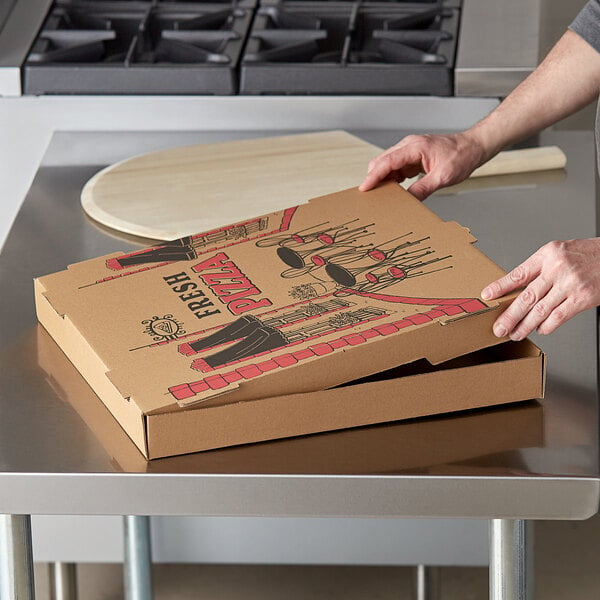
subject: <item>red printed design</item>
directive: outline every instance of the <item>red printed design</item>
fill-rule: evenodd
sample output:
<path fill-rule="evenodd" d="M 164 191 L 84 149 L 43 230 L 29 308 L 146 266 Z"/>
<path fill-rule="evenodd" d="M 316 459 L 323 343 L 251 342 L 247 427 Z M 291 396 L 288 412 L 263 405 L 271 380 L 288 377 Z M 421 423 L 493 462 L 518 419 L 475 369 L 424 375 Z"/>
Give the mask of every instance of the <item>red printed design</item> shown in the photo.
<path fill-rule="evenodd" d="M 333 293 L 329 293 L 281 307 L 275 308 L 255 315 L 255 317 L 266 323 L 279 327 L 285 327 L 299 323 L 319 316 L 328 312 L 339 311 L 350 306 L 354 306 L 356 304 L 346 299 L 331 304 L 329 308 L 322 313 L 314 306 L 314 302 L 319 301 L 325 301 L 329 298 L 333 298 Z M 225 327 L 225 324 L 180 335 L 176 338 L 157 342 L 141 348 L 154 348 L 175 342 L 179 342 L 183 339 L 192 337 L 197 338 L 206 334 L 211 334 Z M 191 343 L 183 342 L 178 347 L 178 351 L 182 354 L 189 356 L 198 353 L 191 347 Z M 284 317 L 281 313 L 286 313 Z M 277 321 L 281 324 L 276 325 Z"/>
<path fill-rule="evenodd" d="M 206 391 L 222 389 L 233 383 L 254 378 L 275 369 L 291 366 L 303 360 L 331 353 L 343 348 L 359 345 L 371 339 L 393 334 L 405 328 L 430 322 L 440 317 L 479 312 L 487 308 L 483 302 L 475 298 L 463 299 L 446 299 L 404 298 L 405 304 L 426 305 L 435 305 L 429 311 L 408 316 L 398 320 L 376 325 L 369 329 L 356 333 L 350 333 L 328 341 L 313 344 L 306 348 L 269 358 L 268 355 L 281 348 L 280 346 L 248 357 L 254 359 L 253 363 L 240 366 L 227 372 L 208 376 L 193 382 L 176 385 L 169 388 L 169 392 L 179 401 L 187 400 Z M 197 359 L 193 364 L 193 368 L 209 373 L 214 368 L 204 359 Z M 306 338 L 286 344 L 289 346 L 308 341 L 313 338 Z M 218 367 L 233 365 L 242 361 L 235 360 L 222 364 Z M 335 330 L 348 329 L 360 324 L 356 322 Z M 381 319 L 381 315 L 373 315 L 369 320 Z M 265 357 L 259 362 L 255 362 L 258 357 Z"/>
<path fill-rule="evenodd" d="M 341 311 L 355 305 L 353 302 L 333 298 L 329 294 L 318 298 L 318 302 L 304 301 L 292 304 L 282 308 L 265 312 L 248 318 L 250 323 L 259 323 L 264 327 L 270 327 L 276 329 L 281 329 L 304 323 L 326 315 Z M 178 347 L 179 352 L 188 356 L 223 345 L 233 343 L 245 335 L 241 328 L 233 329 L 234 324 L 218 327 L 219 331 L 199 341 L 182 343 Z M 206 332 L 195 332 L 195 336 Z M 230 331 L 224 332 L 223 328 Z M 246 327 L 246 336 L 248 328 Z"/>
<path fill-rule="evenodd" d="M 291 207 L 283 211 L 282 219 L 279 227 L 273 230 L 266 231 L 270 216 L 250 220 L 240 224 L 226 226 L 206 233 L 189 236 L 153 247 L 107 259 L 105 263 L 108 269 L 115 271 L 122 271 L 128 267 L 151 263 L 159 263 L 125 272 L 99 280 L 93 283 L 103 283 L 121 277 L 131 275 L 170 264 L 177 261 L 190 261 L 204 254 L 246 242 L 287 231 L 298 207 Z"/>
<path fill-rule="evenodd" d="M 395 303 L 426 306 L 431 305 L 460 306 L 462 309 L 456 312 L 466 312 L 470 313 L 482 310 L 488 307 L 480 300 L 471 298 L 448 299 L 418 298 L 402 296 L 398 296 L 375 293 L 350 289 L 346 289 L 339 291 L 340 295 L 353 294 L 381 301 Z M 454 313 L 445 313 L 449 315 Z"/>

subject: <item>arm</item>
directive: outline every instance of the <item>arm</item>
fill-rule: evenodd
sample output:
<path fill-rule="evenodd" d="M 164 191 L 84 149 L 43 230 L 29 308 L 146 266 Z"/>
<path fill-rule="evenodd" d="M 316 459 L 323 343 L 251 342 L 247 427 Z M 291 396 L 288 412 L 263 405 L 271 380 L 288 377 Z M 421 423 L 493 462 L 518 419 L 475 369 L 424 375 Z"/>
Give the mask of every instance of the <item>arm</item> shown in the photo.
<path fill-rule="evenodd" d="M 537 69 L 525 80 L 488 116 L 465 132 L 453 135 L 409 136 L 375 158 L 370 162 L 367 174 L 359 189 L 366 192 L 385 178 L 394 177 L 401 181 L 424 171 L 425 176 L 411 186 L 409 191 L 421 200 L 439 188 L 460 182 L 468 177 L 472 171 L 495 155 L 503 148 L 537 132 L 582 108 L 598 96 L 600 85 L 600 54 L 578 35 L 569 30 L 560 39 Z"/>
<path fill-rule="evenodd" d="M 524 288 L 504 313 L 494 322 L 493 331 L 499 338 L 508 335 L 513 340 L 521 340 L 535 330 L 542 334 L 549 334 L 565 322 L 583 310 L 600 305 L 600 238 L 549 242 L 504 277 L 492 283 L 482 291 L 482 297 L 487 300 L 497 298 L 520 288 Z M 549 105 L 543 107 L 539 120 L 545 122 L 554 114 L 565 116 L 571 108 L 584 104 L 587 98 L 597 96 L 598 92 L 600 67 L 600 54 L 596 52 L 575 34 L 569 31 L 561 42 L 568 36 L 574 40 L 566 48 L 570 53 L 565 57 L 558 56 L 559 65 L 564 60 L 571 61 L 581 53 L 582 64 L 571 73 L 567 73 L 562 88 L 566 94 L 565 101 L 556 101 L 554 95 L 550 95 Z M 597 26 L 597 19 L 590 19 L 590 27 Z M 572 90 L 579 85 L 581 89 L 574 95 Z M 589 4 L 590 8 L 597 13 L 599 8 Z M 508 135 L 514 134 L 509 130 Z"/>

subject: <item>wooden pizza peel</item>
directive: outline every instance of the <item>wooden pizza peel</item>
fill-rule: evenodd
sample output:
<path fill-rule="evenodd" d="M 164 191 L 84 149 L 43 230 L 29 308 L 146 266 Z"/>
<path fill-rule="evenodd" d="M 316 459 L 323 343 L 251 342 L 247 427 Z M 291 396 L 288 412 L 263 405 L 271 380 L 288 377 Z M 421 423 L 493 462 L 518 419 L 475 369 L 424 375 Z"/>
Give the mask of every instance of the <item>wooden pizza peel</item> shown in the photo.
<path fill-rule="evenodd" d="M 108 227 L 128 234 L 161 240 L 174 239 L 306 202 L 311 198 L 358 185 L 363 179 L 368 162 L 382 150 L 344 131 L 331 131 L 260 139 L 172 148 L 127 159 L 100 171 L 83 188 L 81 198 L 83 208 L 90 217 Z"/>
<path fill-rule="evenodd" d="M 363 180 L 369 161 L 382 150 L 344 131 L 330 131 L 241 141 L 180 147 L 150 153 L 130 158 L 105 168 L 89 180 L 82 190 L 81 200 L 84 211 L 94 220 L 111 229 L 136 236 L 160 240 L 171 240 L 306 202 L 311 198 L 359 185 Z M 555 147 L 502 152 L 470 176 L 492 180 L 489 176 L 564 168 L 566 161 L 565 154 Z M 401 185 L 408 187 L 415 180 L 408 180 Z"/>

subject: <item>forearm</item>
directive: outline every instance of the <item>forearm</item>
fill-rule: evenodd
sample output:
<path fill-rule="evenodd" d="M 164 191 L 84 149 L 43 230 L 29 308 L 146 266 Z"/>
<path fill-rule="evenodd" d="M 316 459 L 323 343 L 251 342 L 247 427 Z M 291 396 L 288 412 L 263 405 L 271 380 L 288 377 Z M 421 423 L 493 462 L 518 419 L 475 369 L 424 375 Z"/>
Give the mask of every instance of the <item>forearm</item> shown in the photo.
<path fill-rule="evenodd" d="M 598 97 L 600 86 L 600 54 L 578 35 L 569 30 L 560 39 L 537 69 L 526 79 L 489 115 L 465 133 L 473 142 L 479 144 L 484 150 L 485 160 L 489 159 L 503 148 L 536 133 L 582 108 Z"/>
<path fill-rule="evenodd" d="M 579 35 L 569 30 L 564 34 L 537 69 L 510 94 L 493 112 L 468 130 L 457 134 L 408 136 L 372 160 L 365 178 L 359 189 L 366 192 L 386 177 L 392 177 L 401 182 L 420 173 L 426 174 L 410 186 L 409 191 L 422 200 L 438 189 L 464 180 L 476 168 L 491 158 L 503 148 L 531 135 L 575 112 L 596 98 L 600 88 L 600 54 Z"/>

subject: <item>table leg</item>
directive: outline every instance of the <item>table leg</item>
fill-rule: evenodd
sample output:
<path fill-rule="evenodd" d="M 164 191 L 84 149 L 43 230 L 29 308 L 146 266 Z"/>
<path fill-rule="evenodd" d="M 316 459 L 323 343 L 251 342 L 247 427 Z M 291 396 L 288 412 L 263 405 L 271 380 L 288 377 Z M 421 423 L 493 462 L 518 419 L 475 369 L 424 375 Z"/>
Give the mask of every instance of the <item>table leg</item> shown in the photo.
<path fill-rule="evenodd" d="M 415 596 L 416 600 L 438 600 L 439 596 L 439 568 L 421 564 L 416 567 L 416 585 Z"/>
<path fill-rule="evenodd" d="M 31 520 L 30 515 L 0 515 L 0 599 L 5 600 L 34 600 L 35 596 L 33 568 L 31 528 Z"/>
<path fill-rule="evenodd" d="M 77 600 L 77 584 L 76 563 L 54 562 L 49 564 L 50 592 L 50 596 L 51 600 Z"/>
<path fill-rule="evenodd" d="M 489 527 L 490 563 L 490 585 L 490 600 L 533 600 L 534 596 L 533 575 L 533 523 L 529 521 L 505 519 L 492 519 Z"/>
<path fill-rule="evenodd" d="M 150 519 L 146 516 L 124 516 L 124 525 L 125 552 L 124 561 L 124 587 L 126 600 L 152 600 L 151 560 L 150 529 Z"/>

